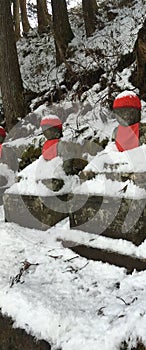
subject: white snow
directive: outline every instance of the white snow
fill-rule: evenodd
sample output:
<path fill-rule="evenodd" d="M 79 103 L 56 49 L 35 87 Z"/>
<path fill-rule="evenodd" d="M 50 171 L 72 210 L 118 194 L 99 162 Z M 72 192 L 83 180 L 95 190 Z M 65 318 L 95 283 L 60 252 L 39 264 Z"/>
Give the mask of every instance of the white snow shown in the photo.
<path fill-rule="evenodd" d="M 129 97 L 137 95 L 132 91 L 131 91 L 127 90 L 129 91 L 126 90 L 124 91 L 119 94 L 118 95 L 116 98 L 117 99 L 124 97 L 129 96 Z"/>
<path fill-rule="evenodd" d="M 136 173 L 141 172 L 145 172 L 146 170 L 146 146 L 144 143 L 143 145 L 133 149 L 122 152 L 118 151 L 114 142 L 110 142 L 107 146 L 103 151 L 97 154 L 86 167 L 85 170 L 90 171 L 95 171 L 95 173 L 99 172 L 110 172 L 112 171 L 110 167 L 112 165 L 116 165 L 112 168 L 114 172 L 120 173 L 127 172 L 131 173 L 134 172 Z"/>
<path fill-rule="evenodd" d="M 146 198 L 146 193 L 145 189 L 135 185 L 129 180 L 125 181 L 124 183 L 119 181 L 113 181 L 109 179 L 107 179 L 105 175 L 97 175 L 95 179 L 86 181 L 82 184 L 73 189 L 73 193 L 77 194 L 96 195 L 103 196 L 127 198 L 138 199 Z M 122 191 L 125 186 L 127 186 L 126 192 L 124 194 Z"/>
<path fill-rule="evenodd" d="M 61 175 L 65 175 L 61 167 L 62 162 L 61 158 L 57 157 L 55 158 L 50 162 L 46 162 L 42 156 L 37 160 L 35 161 L 18 174 L 20 181 L 13 184 L 6 192 L 9 193 L 15 193 L 33 195 L 41 195 L 43 196 L 52 194 L 53 195 L 52 191 L 47 188 L 40 180 L 55 177 L 55 174 L 57 170 L 58 179 Z"/>
<path fill-rule="evenodd" d="M 60 239 L 66 239 L 79 243 L 132 255 L 146 259 L 146 240 L 138 247 L 128 241 L 112 239 L 76 230 L 70 230 L 68 218 L 45 232 L 21 227 L 15 224 L 5 222 L 3 206 L 0 206 L 0 306 L 2 313 L 12 317 L 14 321 L 14 327 L 21 327 L 39 339 L 43 339 L 49 342 L 54 350 L 60 349 L 65 350 L 119 350 L 122 342 L 127 341 L 129 350 L 136 345 L 139 339 L 146 347 L 146 271 L 138 272 L 134 271 L 131 275 L 127 274 L 125 269 L 98 262 L 89 261 L 74 254 L 71 250 L 63 248 Z M 68 62 L 76 73 L 81 77 L 84 70 L 104 68 L 104 73 L 101 78 L 106 80 L 106 86 L 101 90 L 100 81 L 81 95 L 79 100 L 76 93 L 80 81 L 76 82 L 63 101 L 51 105 L 43 100 L 41 96 L 33 100 L 31 106 L 31 111 L 36 114 L 36 121 L 51 114 L 60 117 L 63 122 L 63 140 L 82 143 L 84 139 L 93 139 L 97 137 L 102 140 L 106 137 L 111 138 L 112 132 L 117 124 L 107 102 L 111 92 L 109 88 L 111 81 L 115 82 L 117 91 L 130 89 L 136 93 L 140 92 L 129 81 L 131 71 L 135 69 L 135 63 L 121 72 L 116 72 L 117 63 L 121 56 L 132 51 L 139 30 L 142 25 L 145 14 L 144 0 L 139 0 L 117 10 L 113 1 L 108 2 L 109 10 L 117 15 L 112 21 L 101 6 L 98 18 L 106 25 L 86 40 L 83 20 L 77 9 L 69 13 L 69 18 L 75 37 L 69 46 L 71 55 Z M 108 146 L 94 157 L 89 156 L 90 162 L 85 171 L 95 171 L 96 175 L 95 179 L 81 184 L 78 176 L 66 176 L 62 168 L 62 159 L 58 157 L 50 162 L 45 162 L 42 156 L 19 173 L 20 181 L 14 184 L 14 175 L 5 165 L 0 164 L 0 174 L 9 177 L 9 186 L 13 184 L 6 192 L 10 193 L 29 194 L 38 196 L 55 195 L 42 183 L 43 179 L 56 177 L 65 179 L 65 185 L 60 193 L 65 193 L 71 191 L 75 194 L 81 193 L 114 196 L 141 199 L 146 197 L 145 190 L 129 180 L 125 182 L 107 180 L 106 174 L 113 171 L 119 174 L 125 172 L 146 172 L 146 144 L 131 151 L 118 152 L 114 143 L 109 142 Z M 53 89 L 55 85 L 65 88 L 64 81 L 65 64 L 56 68 L 54 56 L 55 52 L 54 41 L 52 35 L 39 37 L 35 28 L 29 39 L 22 38 L 17 45 L 24 87 L 29 90 L 40 92 L 45 91 L 44 98 L 47 102 L 48 92 L 53 95 Z M 31 125 L 31 115 L 26 127 L 30 134 L 27 138 L 20 134 L 16 140 L 10 140 L 11 146 L 17 148 L 30 145 L 36 137 L 39 143 L 39 129 Z M 32 265 L 23 273 L 20 283 L 16 283 L 15 278 L 27 259 Z M 142 121 L 146 122 L 146 103 L 142 100 Z M 77 0 L 67 0 L 68 6 L 71 7 L 82 2 Z M 30 24 L 34 27 L 38 24 L 33 18 Z M 124 194 L 120 192 L 126 184 L 128 188 Z M 89 103 L 93 109 L 84 112 Z M 97 52 L 102 49 L 103 59 Z"/>
<path fill-rule="evenodd" d="M 55 115 L 51 114 L 48 115 L 50 116 L 45 116 L 41 119 L 43 120 L 56 119 L 57 119 L 59 118 Z"/>
<path fill-rule="evenodd" d="M 97 176 L 92 180 L 81 183 L 77 176 L 66 176 L 62 167 L 63 163 L 63 158 L 57 157 L 50 161 L 45 161 L 43 156 L 28 166 L 18 174 L 20 181 L 13 184 L 6 192 L 9 193 L 40 196 L 47 195 L 53 196 L 57 194 L 47 188 L 41 181 L 44 179 L 49 179 L 53 178 L 64 179 L 65 185 L 58 193 L 63 194 L 72 191 L 73 193 L 92 194 L 108 196 L 133 198 L 137 199 L 146 198 L 146 193 L 145 189 L 140 187 L 129 180 L 124 183 L 121 181 L 114 181 L 106 178 L 106 173 L 116 172 L 122 175 L 124 173 L 142 173 L 146 172 L 146 145 L 143 145 L 137 148 L 123 152 L 118 152 L 114 143 L 113 142 L 109 143 L 105 149 L 97 154 L 94 158 L 90 156 L 91 160 L 88 165 L 84 168 L 84 172 L 93 171 Z M 127 185 L 127 189 L 125 193 L 121 191 L 125 185 Z"/>
<path fill-rule="evenodd" d="M 64 350 L 75 350 L 77 346 L 80 350 L 84 346 L 85 350 L 93 349 L 108 350 L 118 349 L 122 341 L 126 340 L 130 346 L 135 346 L 138 337 L 146 346 L 146 297 L 145 293 L 146 283 L 146 271 L 138 272 L 134 271 L 132 275 L 127 275 L 125 269 L 98 262 L 89 261 L 78 256 L 69 250 L 62 247 L 59 238 L 73 239 L 81 242 L 91 240 L 91 235 L 77 231 L 69 230 L 67 220 L 44 232 L 23 228 L 16 225 L 0 221 L 1 240 L 0 249 L 0 304 L 2 312 L 12 317 L 15 321 L 14 326 L 23 328 L 38 339 L 44 339 L 52 345 L 52 350 L 60 347 Z M 144 243 L 136 249 L 133 244 L 119 240 L 117 249 L 127 251 L 142 257 L 146 258 L 146 248 Z M 15 278 L 26 260 L 32 264 L 23 274 L 19 284 L 15 282 Z M 99 246 L 106 247 L 106 238 L 93 235 L 92 238 L 99 242 Z M 118 244 L 113 239 L 110 246 Z M 10 288 L 13 278 L 15 283 Z"/>

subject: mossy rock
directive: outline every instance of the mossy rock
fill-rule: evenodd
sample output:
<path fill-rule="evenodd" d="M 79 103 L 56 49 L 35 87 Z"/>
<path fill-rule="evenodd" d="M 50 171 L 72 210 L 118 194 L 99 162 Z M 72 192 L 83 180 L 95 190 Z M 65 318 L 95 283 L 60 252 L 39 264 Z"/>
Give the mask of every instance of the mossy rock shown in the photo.
<path fill-rule="evenodd" d="M 5 220 L 8 222 L 14 222 L 24 227 L 33 228 L 41 230 L 46 230 L 54 225 L 68 216 L 68 205 L 67 203 L 68 199 L 68 195 L 49 195 L 45 197 L 43 196 L 24 195 L 5 193 L 3 197 L 4 208 L 5 216 Z"/>
<path fill-rule="evenodd" d="M 27 166 L 40 157 L 42 153 L 42 146 L 44 142 L 44 139 L 40 139 L 39 143 L 40 144 L 36 146 L 36 144 L 35 144 L 37 140 L 35 139 L 33 142 L 33 144 L 29 145 L 24 151 L 21 156 L 21 159 L 19 163 L 19 169 L 22 170 Z"/>
<path fill-rule="evenodd" d="M 80 172 L 79 177 L 81 181 L 82 182 L 87 181 L 92 179 L 95 178 L 96 175 L 95 172 L 91 171 L 84 171 L 84 170 Z"/>
<path fill-rule="evenodd" d="M 141 244 L 145 240 L 146 236 L 145 228 L 146 226 L 146 212 L 145 199 L 136 199 L 124 198 L 112 197 L 97 195 L 75 194 L 73 199 L 70 205 L 69 211 L 69 215 L 70 225 L 71 229 L 81 230 L 85 232 L 88 232 L 116 239 L 124 239 L 131 242 L 137 246 Z"/>
<path fill-rule="evenodd" d="M 64 180 L 62 179 L 52 178 L 50 179 L 43 179 L 42 182 L 46 187 L 55 192 L 59 191 L 64 185 Z"/>
<path fill-rule="evenodd" d="M 79 172 L 83 170 L 88 163 L 85 159 L 76 158 L 74 159 L 69 159 L 64 161 L 63 164 L 63 168 L 67 176 L 68 175 L 78 175 Z"/>

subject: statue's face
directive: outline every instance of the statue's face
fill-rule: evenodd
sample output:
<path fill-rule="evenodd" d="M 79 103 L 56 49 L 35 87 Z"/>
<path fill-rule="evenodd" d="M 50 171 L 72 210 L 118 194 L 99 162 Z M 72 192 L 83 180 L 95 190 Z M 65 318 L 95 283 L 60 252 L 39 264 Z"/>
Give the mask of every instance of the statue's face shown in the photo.
<path fill-rule="evenodd" d="M 58 139 L 62 137 L 62 130 L 56 127 L 48 127 L 47 125 L 43 125 L 42 128 L 43 133 L 45 137 L 49 140 L 56 139 Z"/>
<path fill-rule="evenodd" d="M 141 117 L 141 111 L 139 109 L 131 108 L 133 107 L 128 108 L 122 107 L 124 108 L 118 108 L 114 109 L 114 113 L 116 117 L 116 118 L 120 125 L 124 126 L 128 126 L 136 123 L 140 121 Z"/>

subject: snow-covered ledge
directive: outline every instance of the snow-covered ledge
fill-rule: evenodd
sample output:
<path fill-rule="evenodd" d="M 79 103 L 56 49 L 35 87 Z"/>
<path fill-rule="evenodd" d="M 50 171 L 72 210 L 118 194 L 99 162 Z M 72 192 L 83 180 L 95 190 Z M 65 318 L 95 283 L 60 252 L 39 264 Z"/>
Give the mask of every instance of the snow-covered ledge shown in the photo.
<path fill-rule="evenodd" d="M 14 323 L 12 319 L 0 313 L 0 331 L 1 329 L 0 336 L 0 349 L 5 350 L 11 349 L 28 350 L 51 350 L 51 348 L 50 344 L 43 340 L 36 340 L 32 335 L 28 334 L 27 334 L 25 330 L 20 328 L 15 328 L 13 327 L 13 323 Z"/>

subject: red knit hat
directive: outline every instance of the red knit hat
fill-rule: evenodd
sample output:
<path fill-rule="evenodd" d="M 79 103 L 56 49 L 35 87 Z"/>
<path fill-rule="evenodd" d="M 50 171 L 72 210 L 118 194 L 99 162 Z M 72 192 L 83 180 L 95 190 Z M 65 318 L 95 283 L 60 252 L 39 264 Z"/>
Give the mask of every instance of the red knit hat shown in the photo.
<path fill-rule="evenodd" d="M 120 108 L 130 108 L 141 109 L 141 102 L 139 98 L 134 92 L 129 91 L 125 91 L 121 93 L 115 98 L 113 105 L 113 109 Z"/>
<path fill-rule="evenodd" d="M 5 138 L 6 137 L 6 133 L 4 128 L 0 126 L 0 135 Z"/>
<path fill-rule="evenodd" d="M 49 116 L 51 117 L 44 117 L 41 121 L 40 126 L 48 126 L 48 128 L 51 127 L 55 127 L 59 129 L 62 129 L 62 123 L 60 119 L 58 117 L 54 116 Z"/>

